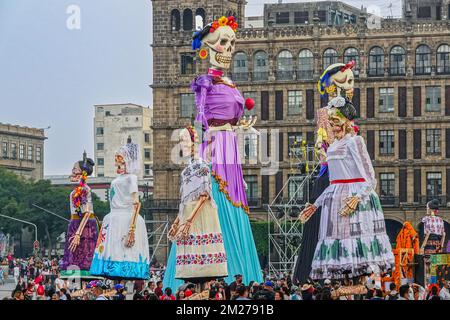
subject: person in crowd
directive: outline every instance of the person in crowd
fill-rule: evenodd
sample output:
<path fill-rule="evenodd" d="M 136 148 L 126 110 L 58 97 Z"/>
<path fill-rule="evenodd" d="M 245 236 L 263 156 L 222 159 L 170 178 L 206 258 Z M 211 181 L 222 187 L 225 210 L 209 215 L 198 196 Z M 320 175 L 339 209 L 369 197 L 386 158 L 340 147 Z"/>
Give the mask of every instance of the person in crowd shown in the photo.
<path fill-rule="evenodd" d="M 257 292 L 255 294 L 253 299 L 256 300 L 275 300 L 274 285 L 275 284 L 271 281 L 269 280 L 265 282 L 263 288 Z"/>
<path fill-rule="evenodd" d="M 410 288 L 408 284 L 403 284 L 405 285 L 400 286 L 399 291 L 399 296 L 398 300 L 409 300 L 409 290 Z"/>
<path fill-rule="evenodd" d="M 179 290 L 176 294 L 176 300 L 184 300 L 185 298 L 185 291 L 181 290 Z"/>
<path fill-rule="evenodd" d="M 399 295 L 396 289 L 396 285 L 393 281 L 389 286 L 389 292 L 386 296 L 385 299 L 388 300 L 398 300 L 399 296 Z"/>
<path fill-rule="evenodd" d="M 156 287 L 154 291 L 154 292 L 157 296 L 159 300 L 160 298 L 163 294 L 163 289 L 162 291 L 163 283 L 162 281 L 158 281 L 156 285 Z"/>
<path fill-rule="evenodd" d="M 376 286 L 374 290 L 374 293 L 372 298 L 370 299 L 373 300 L 383 300 L 383 292 L 380 287 Z"/>
<path fill-rule="evenodd" d="M 284 300 L 284 294 L 280 291 L 275 291 L 274 298 L 274 300 L 278 301 L 283 300 Z"/>
<path fill-rule="evenodd" d="M 172 293 L 172 289 L 169 287 L 168 287 L 164 290 L 164 294 L 160 297 L 160 300 L 176 300 L 175 296 Z"/>
<path fill-rule="evenodd" d="M 443 300 L 450 300 L 450 281 L 446 281 L 445 280 L 444 285 L 441 289 L 439 293 L 439 297 Z"/>
<path fill-rule="evenodd" d="M 248 297 L 249 293 L 248 289 L 245 285 L 241 284 L 236 287 L 236 291 L 235 291 L 237 296 L 235 300 L 250 300 Z"/>
<path fill-rule="evenodd" d="M 314 288 L 312 284 L 310 283 L 306 283 L 302 286 L 301 290 L 302 294 L 302 300 L 314 300 L 314 294 L 313 296 L 314 290 Z"/>
<path fill-rule="evenodd" d="M 430 294 L 428 300 L 441 300 L 441 298 L 439 294 L 438 287 L 436 286 L 432 286 L 431 289 Z"/>
<path fill-rule="evenodd" d="M 51 295 L 51 300 L 60 300 L 60 296 L 56 293 L 55 293 Z"/>
<path fill-rule="evenodd" d="M 241 284 L 242 284 L 243 278 L 244 277 L 240 274 L 238 274 L 234 276 L 235 280 L 229 286 L 230 292 L 232 297 L 233 295 L 234 297 L 236 290 L 237 286 Z"/>
<path fill-rule="evenodd" d="M 149 293 L 154 293 L 155 291 L 156 285 L 155 287 L 155 282 L 153 281 L 149 281 L 146 288 L 144 289 L 148 290 Z"/>
<path fill-rule="evenodd" d="M 300 288 L 296 286 L 292 286 L 291 291 L 290 301 L 291 300 L 292 300 L 296 301 L 301 300 L 301 292 Z"/>
<path fill-rule="evenodd" d="M 13 300 L 25 300 L 23 292 L 20 290 L 15 290 L 14 294 L 13 295 Z"/>

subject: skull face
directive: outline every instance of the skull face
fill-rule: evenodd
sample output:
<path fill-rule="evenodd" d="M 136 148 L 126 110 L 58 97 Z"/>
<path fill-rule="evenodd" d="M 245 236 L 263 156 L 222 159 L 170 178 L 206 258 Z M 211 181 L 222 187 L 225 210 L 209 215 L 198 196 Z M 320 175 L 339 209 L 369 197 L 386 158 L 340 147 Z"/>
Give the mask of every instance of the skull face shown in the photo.
<path fill-rule="evenodd" d="M 228 26 L 222 26 L 216 30 L 212 33 L 208 34 L 203 40 L 205 44 L 209 47 L 210 60 L 210 64 L 215 67 L 222 69 L 229 69 L 231 64 L 233 54 L 235 50 L 236 35 L 232 28 Z"/>
<path fill-rule="evenodd" d="M 336 86 L 337 90 L 337 95 L 339 96 L 341 95 L 341 91 L 343 91 L 348 95 L 353 93 L 354 83 L 354 75 L 351 69 L 345 69 L 347 70 L 337 72 L 337 73 L 331 76 L 331 79 L 334 85 Z"/>

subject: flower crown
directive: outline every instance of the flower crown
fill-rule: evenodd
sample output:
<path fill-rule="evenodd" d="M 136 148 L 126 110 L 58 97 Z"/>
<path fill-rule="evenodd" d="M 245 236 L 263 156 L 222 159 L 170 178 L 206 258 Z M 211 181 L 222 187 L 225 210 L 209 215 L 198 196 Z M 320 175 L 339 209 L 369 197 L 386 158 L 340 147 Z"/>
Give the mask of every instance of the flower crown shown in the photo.
<path fill-rule="evenodd" d="M 218 28 L 224 26 L 228 26 L 232 28 L 234 32 L 236 32 L 238 28 L 238 25 L 236 21 L 234 16 L 229 16 L 228 18 L 224 16 L 222 16 L 222 17 L 212 23 L 211 27 L 209 31 L 211 33 L 215 32 Z"/>

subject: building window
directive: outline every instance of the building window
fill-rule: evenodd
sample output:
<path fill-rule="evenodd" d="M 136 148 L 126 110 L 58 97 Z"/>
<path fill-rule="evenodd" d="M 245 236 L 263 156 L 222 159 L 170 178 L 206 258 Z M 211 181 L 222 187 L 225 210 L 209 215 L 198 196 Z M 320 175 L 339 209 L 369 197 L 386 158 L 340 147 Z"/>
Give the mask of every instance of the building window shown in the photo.
<path fill-rule="evenodd" d="M 423 7 L 418 7 L 417 12 L 417 18 L 431 18 L 431 7 L 429 6 L 421 6 Z"/>
<path fill-rule="evenodd" d="M 150 143 L 150 134 L 148 133 L 144 133 L 144 139 L 145 143 Z"/>
<path fill-rule="evenodd" d="M 180 13 L 177 9 L 173 9 L 171 13 L 171 30 L 174 31 L 179 31 L 180 29 L 181 24 L 180 23 L 181 20 Z"/>
<path fill-rule="evenodd" d="M 393 112 L 394 110 L 394 88 L 379 88 L 379 112 Z"/>
<path fill-rule="evenodd" d="M 351 61 L 355 61 L 355 65 L 353 69 L 352 70 L 355 76 L 357 76 L 359 75 L 360 63 L 360 59 L 358 50 L 356 48 L 350 47 L 352 48 L 347 48 L 344 52 L 344 62 L 342 63 L 346 64 Z"/>
<path fill-rule="evenodd" d="M 36 160 L 37 162 L 41 162 L 42 160 L 42 151 L 41 147 L 36 147 Z"/>
<path fill-rule="evenodd" d="M 369 76 L 383 76 L 384 74 L 384 52 L 382 48 L 380 47 L 374 47 L 370 50 L 369 55 Z"/>
<path fill-rule="evenodd" d="M 245 181 L 247 186 L 246 193 L 247 198 L 249 205 L 256 204 L 258 200 L 258 182 L 257 178 L 259 178 L 255 175 L 245 175 L 244 177 L 244 181 Z"/>
<path fill-rule="evenodd" d="M 327 22 L 327 11 L 325 10 L 318 10 L 317 12 L 319 20 L 319 22 Z"/>
<path fill-rule="evenodd" d="M 104 149 L 104 143 L 97 143 L 97 150 L 99 151 L 103 151 Z"/>
<path fill-rule="evenodd" d="M 308 49 L 304 49 L 299 52 L 298 70 L 298 79 L 301 80 L 310 80 L 313 78 L 314 70 L 314 57 L 312 52 Z"/>
<path fill-rule="evenodd" d="M 186 31 L 191 31 L 193 28 L 193 14 L 191 10 L 189 9 L 185 9 L 183 12 L 183 30 Z"/>
<path fill-rule="evenodd" d="M 17 144 L 15 143 L 11 143 L 11 158 L 13 159 L 17 159 Z"/>
<path fill-rule="evenodd" d="M 194 56 L 194 54 L 192 53 L 182 53 L 181 56 L 181 74 L 184 75 L 191 75 L 195 73 Z"/>
<path fill-rule="evenodd" d="M 256 160 L 257 158 L 257 140 L 257 135 L 255 134 L 246 134 L 244 137 L 244 156 L 246 160 Z"/>
<path fill-rule="evenodd" d="M 97 165 L 100 166 L 104 166 L 104 158 L 98 158 L 97 161 Z"/>
<path fill-rule="evenodd" d="M 309 12 L 307 11 L 302 11 L 298 12 L 294 12 L 294 23 L 297 24 L 307 24 L 309 21 Z"/>
<path fill-rule="evenodd" d="M 144 157 L 146 160 L 150 160 L 151 158 L 151 149 L 146 149 L 148 148 L 144 149 Z"/>
<path fill-rule="evenodd" d="M 421 45 L 417 47 L 416 52 L 416 58 L 415 73 L 419 75 L 426 74 L 431 74 L 431 49 L 426 45 Z"/>
<path fill-rule="evenodd" d="M 391 49 L 390 56 L 390 74 L 393 75 L 405 75 L 405 51 L 403 47 L 399 46 L 396 46 Z"/>
<path fill-rule="evenodd" d="M 289 19 L 290 13 L 288 12 L 277 12 L 276 15 L 276 23 L 279 24 L 287 24 L 289 23 Z"/>
<path fill-rule="evenodd" d="M 448 45 L 442 45 L 438 48 L 437 53 L 437 73 L 440 74 L 450 74 L 450 46 Z"/>
<path fill-rule="evenodd" d="M 254 60 L 253 80 L 258 81 L 263 81 L 268 80 L 268 56 L 266 52 L 262 51 L 259 51 L 255 53 Z"/>
<path fill-rule="evenodd" d="M 8 142 L 2 142 L 2 157 L 4 158 L 8 158 Z"/>
<path fill-rule="evenodd" d="M 441 139 L 441 129 L 427 129 L 426 132 L 426 146 L 427 154 L 441 154 L 441 147 L 440 143 Z"/>
<path fill-rule="evenodd" d="M 325 50 L 323 54 L 323 70 L 324 70 L 331 65 L 339 62 L 339 57 L 336 50 L 331 48 L 329 48 Z"/>
<path fill-rule="evenodd" d="M 256 110 L 257 110 L 256 106 L 260 104 L 258 104 L 259 97 L 258 92 L 254 91 L 250 91 L 248 92 L 244 92 L 243 95 L 245 99 L 246 99 L 250 98 L 254 100 L 255 104 L 255 106 L 253 109 L 249 110 L 248 111 L 246 107 L 244 110 L 244 115 L 247 116 L 252 116 L 256 115 Z"/>
<path fill-rule="evenodd" d="M 206 17 L 206 13 L 204 9 L 202 8 L 198 8 L 195 13 L 196 25 L 196 30 L 202 30 L 204 26 Z"/>
<path fill-rule="evenodd" d="M 292 90 L 288 91 L 288 115 L 297 115 L 301 114 L 302 102 L 302 91 L 298 90 Z"/>
<path fill-rule="evenodd" d="M 426 87 L 426 106 L 425 110 L 428 112 L 439 112 L 441 109 L 441 87 L 437 86 L 429 86 L 431 87 Z"/>
<path fill-rule="evenodd" d="M 102 136 L 103 134 L 104 136 L 104 128 L 102 127 L 97 127 L 96 130 L 96 135 Z"/>
<path fill-rule="evenodd" d="M 294 78 L 294 72 L 293 57 L 290 51 L 286 50 L 283 50 L 278 54 L 277 59 L 277 79 L 280 80 L 293 80 Z"/>
<path fill-rule="evenodd" d="M 27 152 L 27 160 L 32 161 L 33 161 L 33 158 L 34 154 L 33 149 L 34 149 L 32 145 L 28 145 Z"/>
<path fill-rule="evenodd" d="M 248 79 L 248 59 L 247 55 L 243 52 L 239 52 L 235 54 L 233 61 L 233 70 L 232 77 L 234 81 L 247 81 Z"/>
<path fill-rule="evenodd" d="M 301 157 L 301 152 L 302 152 L 301 148 L 302 140 L 302 134 L 300 133 L 288 133 L 288 156 L 292 158 Z"/>
<path fill-rule="evenodd" d="M 382 198 L 393 198 L 395 194 L 395 174 L 393 173 L 380 173 L 380 194 Z"/>
<path fill-rule="evenodd" d="M 19 146 L 19 159 L 23 160 L 24 158 L 25 160 L 25 145 L 21 144 Z"/>
<path fill-rule="evenodd" d="M 151 176 L 151 168 L 150 164 L 145 164 L 144 167 L 144 174 L 146 177 Z"/>
<path fill-rule="evenodd" d="M 195 97 L 193 93 L 188 93 L 186 94 L 180 94 L 180 99 L 181 117 L 190 118 L 194 116 L 196 112 Z"/>
<path fill-rule="evenodd" d="M 100 173 L 96 176 L 100 177 L 104 177 L 104 173 Z"/>
<path fill-rule="evenodd" d="M 294 199 L 298 201 L 303 201 L 304 192 L 304 188 L 305 184 L 303 184 L 304 178 L 304 177 L 297 175 L 289 175 L 288 191 L 288 195 L 289 199 Z"/>
<path fill-rule="evenodd" d="M 394 154 L 394 131 L 390 130 L 383 130 L 379 132 L 379 140 L 380 154 L 383 155 L 390 155 Z"/>
<path fill-rule="evenodd" d="M 427 186 L 426 184 L 427 192 L 427 201 L 429 201 L 438 197 L 442 195 L 442 174 L 439 172 L 427 172 L 427 182 L 426 180 Z"/>

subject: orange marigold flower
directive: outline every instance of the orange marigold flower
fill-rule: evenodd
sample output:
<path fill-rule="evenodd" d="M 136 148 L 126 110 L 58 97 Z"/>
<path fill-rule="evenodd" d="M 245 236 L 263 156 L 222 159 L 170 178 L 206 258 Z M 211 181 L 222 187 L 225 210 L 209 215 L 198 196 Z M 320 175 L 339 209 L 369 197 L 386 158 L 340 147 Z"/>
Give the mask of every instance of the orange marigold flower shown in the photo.
<path fill-rule="evenodd" d="M 221 26 L 226 26 L 228 22 L 228 18 L 227 18 L 224 16 L 223 16 L 218 20 L 218 24 Z"/>

